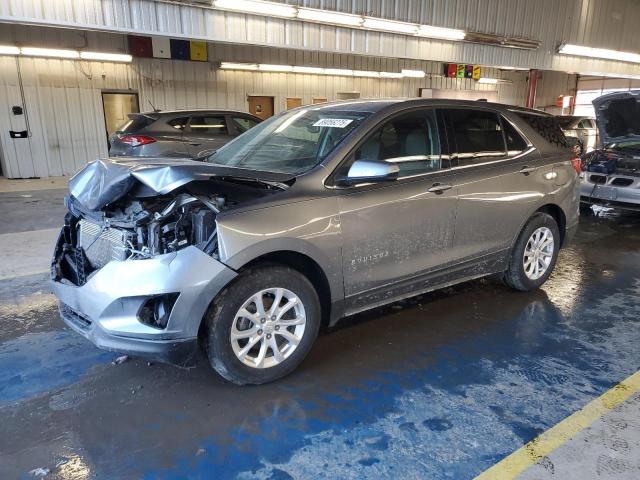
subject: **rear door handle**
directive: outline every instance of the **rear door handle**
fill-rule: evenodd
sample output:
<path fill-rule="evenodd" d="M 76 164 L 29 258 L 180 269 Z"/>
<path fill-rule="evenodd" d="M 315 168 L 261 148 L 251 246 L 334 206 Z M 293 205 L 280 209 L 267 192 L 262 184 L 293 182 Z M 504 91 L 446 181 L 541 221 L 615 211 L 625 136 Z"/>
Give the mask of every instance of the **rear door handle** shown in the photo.
<path fill-rule="evenodd" d="M 537 168 L 538 167 L 532 167 L 524 166 L 519 170 L 519 174 L 520 173 L 527 175 L 530 173 L 534 172 Z"/>
<path fill-rule="evenodd" d="M 438 183 L 434 183 L 427 191 L 431 193 L 434 193 L 439 194 L 445 191 L 453 188 L 452 185 Z"/>
<path fill-rule="evenodd" d="M 189 145 L 194 146 L 200 146 L 201 144 L 202 143 L 189 142 Z"/>

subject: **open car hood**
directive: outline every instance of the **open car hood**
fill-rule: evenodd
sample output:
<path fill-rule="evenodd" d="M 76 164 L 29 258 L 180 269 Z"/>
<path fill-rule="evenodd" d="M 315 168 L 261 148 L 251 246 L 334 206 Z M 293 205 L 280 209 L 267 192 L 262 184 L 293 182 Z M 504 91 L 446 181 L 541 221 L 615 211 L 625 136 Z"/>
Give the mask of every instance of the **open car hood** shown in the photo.
<path fill-rule="evenodd" d="M 291 180 L 292 175 L 256 171 L 215 165 L 208 163 L 186 159 L 117 157 L 119 158 L 100 159 L 90 163 L 72 177 L 69 183 L 70 194 L 86 208 L 90 210 L 99 210 L 123 197 L 137 184 L 143 185 L 158 195 L 164 195 L 192 181 L 207 180 L 213 177 L 225 177 L 258 181 L 277 184 Z"/>
<path fill-rule="evenodd" d="M 633 90 L 631 91 L 610 93 L 599 97 L 593 100 L 601 142 L 603 146 L 630 141 L 640 141 L 640 90 Z"/>

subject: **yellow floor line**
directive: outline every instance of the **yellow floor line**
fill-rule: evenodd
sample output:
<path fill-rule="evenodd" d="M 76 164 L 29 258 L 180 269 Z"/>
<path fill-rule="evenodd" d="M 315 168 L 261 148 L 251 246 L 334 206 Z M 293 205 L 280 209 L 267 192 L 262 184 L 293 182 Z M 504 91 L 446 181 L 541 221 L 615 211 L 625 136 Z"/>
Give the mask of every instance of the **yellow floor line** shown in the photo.
<path fill-rule="evenodd" d="M 533 465 L 562 445 L 603 415 L 623 402 L 640 389 L 640 370 L 627 378 L 573 414 L 531 441 L 476 477 L 475 480 L 504 480 L 513 479 L 529 467 Z"/>

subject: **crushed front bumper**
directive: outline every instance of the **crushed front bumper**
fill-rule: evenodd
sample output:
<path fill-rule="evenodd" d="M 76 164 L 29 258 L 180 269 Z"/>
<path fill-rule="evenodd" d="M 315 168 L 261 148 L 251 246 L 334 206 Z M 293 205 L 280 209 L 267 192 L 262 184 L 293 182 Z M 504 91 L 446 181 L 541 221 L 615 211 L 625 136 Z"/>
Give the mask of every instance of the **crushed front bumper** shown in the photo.
<path fill-rule="evenodd" d="M 202 319 L 210 303 L 220 290 L 236 276 L 235 272 L 195 247 L 191 246 L 177 252 L 139 260 L 112 261 L 100 269 L 90 274 L 83 285 L 76 285 L 64 278 L 53 276 L 52 283 L 53 292 L 60 301 L 60 313 L 66 324 L 101 348 L 136 355 L 151 357 L 158 360 L 182 365 L 186 364 L 196 351 L 198 330 Z M 141 308 L 148 299 L 169 294 L 179 294 L 173 305 L 165 328 L 159 328 L 142 323 L 139 318 Z M 52 274 L 63 250 L 64 234 L 61 234 L 53 259 Z"/>
<path fill-rule="evenodd" d="M 587 204 L 593 204 L 634 211 L 640 211 L 640 179 L 635 178 L 632 184 L 625 186 L 618 186 L 611 182 L 617 178 L 624 178 L 619 176 L 607 176 L 603 174 L 594 174 L 589 172 L 585 172 L 589 179 L 583 178 L 581 182 L 581 202 Z M 600 177 L 605 179 L 603 184 L 597 184 L 591 181 L 591 177 Z"/>

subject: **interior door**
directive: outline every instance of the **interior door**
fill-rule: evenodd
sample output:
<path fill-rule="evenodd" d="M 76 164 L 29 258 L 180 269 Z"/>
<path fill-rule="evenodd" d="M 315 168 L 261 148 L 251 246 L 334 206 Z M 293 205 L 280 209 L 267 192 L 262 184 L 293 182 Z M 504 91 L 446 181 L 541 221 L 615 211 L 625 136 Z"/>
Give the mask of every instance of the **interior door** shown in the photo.
<path fill-rule="evenodd" d="M 248 96 L 249 112 L 254 115 L 264 120 L 274 115 L 274 97 L 270 96 Z"/>
<path fill-rule="evenodd" d="M 231 140 L 233 135 L 229 128 L 227 115 L 223 114 L 204 114 L 192 116 L 188 125 L 183 134 L 183 140 L 186 144 L 190 157 L 197 158 L 211 154 Z"/>
<path fill-rule="evenodd" d="M 551 172 L 551 167 L 543 162 L 539 153 L 511 122 L 494 111 L 481 109 L 461 108 L 443 110 L 452 155 L 459 197 L 456 219 L 453 253 L 459 262 L 481 259 L 508 249 L 524 221 L 550 187 L 543 174 Z"/>
<path fill-rule="evenodd" d="M 135 113 L 139 113 L 138 93 L 120 93 L 102 92 L 102 98 L 106 133 L 108 138 L 116 131 L 126 123 L 129 119 L 127 114 Z"/>
<path fill-rule="evenodd" d="M 421 109 L 392 118 L 369 134 L 349 160 L 379 160 L 395 163 L 400 167 L 399 180 L 385 183 L 356 185 L 340 190 L 339 205 L 343 238 L 343 273 L 348 309 L 354 311 L 412 285 L 421 274 L 439 268 L 451 259 L 450 250 L 453 243 L 457 191 L 448 165 L 442 163 L 437 123 L 433 110 Z M 344 174 L 350 165 L 343 166 Z"/>
<path fill-rule="evenodd" d="M 298 97 L 289 97 L 287 98 L 286 99 L 286 109 L 288 110 L 302 106 L 302 99 Z"/>

